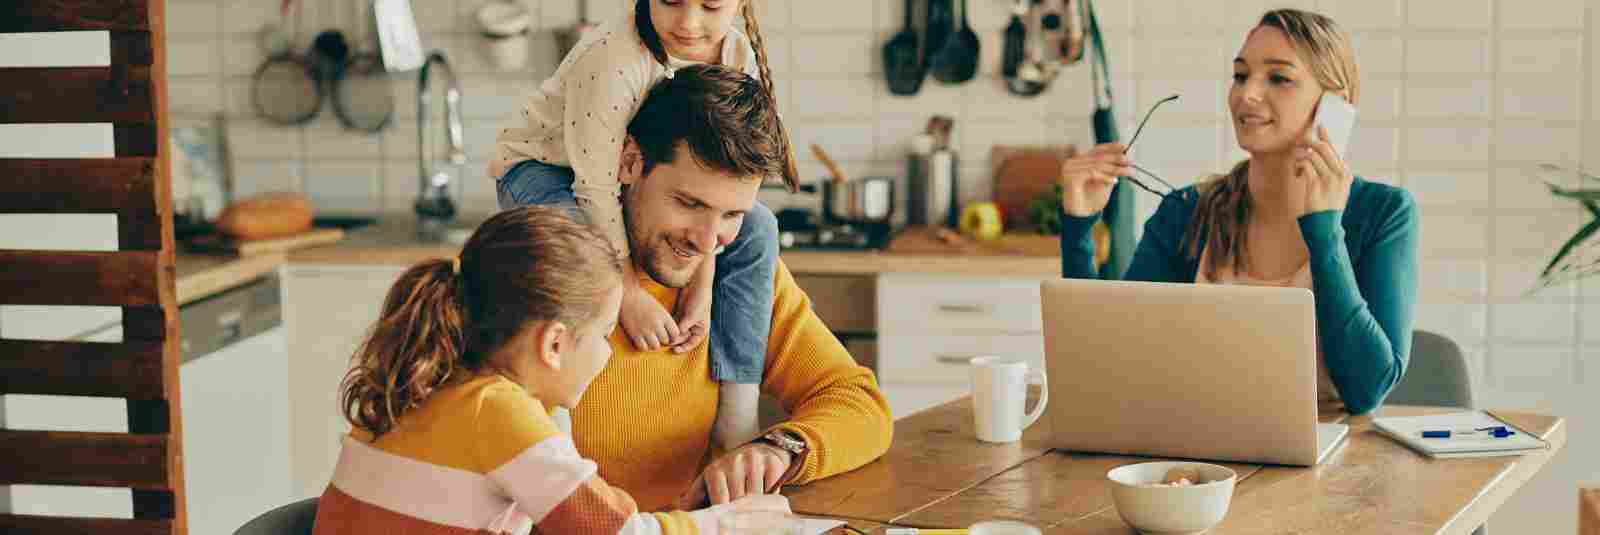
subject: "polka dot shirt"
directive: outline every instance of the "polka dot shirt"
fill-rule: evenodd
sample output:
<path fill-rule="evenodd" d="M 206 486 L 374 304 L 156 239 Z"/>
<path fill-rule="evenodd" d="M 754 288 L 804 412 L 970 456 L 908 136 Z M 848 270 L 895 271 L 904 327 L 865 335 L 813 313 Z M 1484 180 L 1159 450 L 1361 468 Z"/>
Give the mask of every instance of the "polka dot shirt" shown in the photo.
<path fill-rule="evenodd" d="M 617 175 L 626 128 L 651 87 L 691 62 L 669 57 L 670 68 L 657 62 L 639 39 L 631 12 L 596 28 L 586 34 L 560 64 L 555 74 L 537 87 L 511 125 L 501 130 L 496 139 L 496 159 L 489 164 L 488 174 L 496 180 L 514 165 L 529 159 L 572 168 L 575 172 L 574 193 L 580 207 L 621 253 L 626 254 L 627 246 L 619 196 L 622 187 Z M 754 51 L 743 34 L 733 29 L 725 40 L 721 57 L 737 59 L 737 67 L 752 76 L 760 77 Z"/>

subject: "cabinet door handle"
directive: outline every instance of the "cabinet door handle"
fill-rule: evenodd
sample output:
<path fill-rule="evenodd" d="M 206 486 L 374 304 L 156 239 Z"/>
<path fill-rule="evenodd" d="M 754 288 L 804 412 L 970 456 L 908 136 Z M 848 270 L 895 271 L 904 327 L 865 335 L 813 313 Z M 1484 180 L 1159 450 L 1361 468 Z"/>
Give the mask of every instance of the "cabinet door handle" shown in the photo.
<path fill-rule="evenodd" d="M 978 304 L 941 304 L 936 307 L 940 312 L 949 313 L 972 314 L 980 314 L 986 312 L 986 306 Z"/>
<path fill-rule="evenodd" d="M 968 365 L 977 356 L 969 355 L 936 355 L 935 360 L 939 363 L 953 365 Z"/>

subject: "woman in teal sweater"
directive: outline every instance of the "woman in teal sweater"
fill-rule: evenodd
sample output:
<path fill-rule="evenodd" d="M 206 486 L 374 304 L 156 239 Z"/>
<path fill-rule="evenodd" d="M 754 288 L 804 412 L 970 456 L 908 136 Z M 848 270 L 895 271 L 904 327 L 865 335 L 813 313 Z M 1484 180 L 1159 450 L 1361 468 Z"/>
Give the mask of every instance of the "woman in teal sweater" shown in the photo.
<path fill-rule="evenodd" d="M 1314 111 L 1324 92 L 1333 92 L 1357 104 L 1360 80 L 1348 36 L 1327 17 L 1298 10 L 1278 10 L 1267 13 L 1252 32 L 1234 62 L 1228 103 L 1239 146 L 1251 155 L 1227 173 L 1166 195 L 1148 222 L 1125 279 L 1142 281 L 1297 286 L 1309 288 L 1315 295 L 1319 356 L 1319 400 L 1339 400 L 1353 414 L 1374 410 L 1405 373 L 1409 357 L 1417 279 L 1417 214 L 1414 202 L 1404 190 L 1356 178 L 1322 132 L 1309 132 Z M 1095 278 L 1093 229 L 1119 177 L 1134 175 L 1134 164 L 1121 144 L 1106 144 L 1066 161 L 1063 171 L 1062 274 L 1068 278 Z"/>

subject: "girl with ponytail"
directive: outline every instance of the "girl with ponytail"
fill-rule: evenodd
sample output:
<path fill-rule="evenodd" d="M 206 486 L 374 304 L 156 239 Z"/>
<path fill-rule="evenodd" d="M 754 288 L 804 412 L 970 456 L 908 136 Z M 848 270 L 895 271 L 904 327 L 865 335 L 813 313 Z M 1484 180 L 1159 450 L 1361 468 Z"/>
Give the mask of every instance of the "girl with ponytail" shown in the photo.
<path fill-rule="evenodd" d="M 1350 413 L 1361 414 L 1377 408 L 1403 375 L 1408 365 L 1416 298 L 1418 217 L 1414 201 L 1405 190 L 1359 178 L 1312 120 L 1321 97 L 1330 93 L 1359 106 L 1360 80 L 1350 38 L 1331 18 L 1297 9 L 1267 11 L 1232 61 L 1227 106 L 1238 145 L 1250 155 L 1227 172 L 1165 196 L 1147 225 L 1125 278 L 1132 280 L 1303 287 L 1315 293 L 1320 401 L 1341 402 Z M 1063 167 L 1063 275 L 1070 278 L 1094 278 L 1092 228 L 1120 177 L 1132 175 L 1136 167 L 1121 144 L 1104 144 L 1069 160 Z"/>
<path fill-rule="evenodd" d="M 548 413 L 552 408 L 573 407 L 612 355 L 609 340 L 620 307 L 622 268 L 610 246 L 593 231 L 554 208 L 533 207 L 502 212 L 480 225 L 457 258 L 428 260 L 405 271 L 390 289 L 377 322 L 354 356 L 339 393 L 344 414 L 355 429 L 347 436 L 331 482 L 320 499 L 315 533 L 521 533 L 530 521 L 540 533 L 693 533 L 712 527 L 726 511 L 755 509 L 787 511 L 787 502 L 778 496 L 761 496 L 693 512 L 639 514 L 631 497 L 600 479 L 595 463 L 582 458 Z"/>
<path fill-rule="evenodd" d="M 497 137 L 497 152 L 487 171 L 496 181 L 501 209 L 530 205 L 553 205 L 567 208 L 597 226 L 621 256 L 629 253 L 620 199 L 622 154 L 633 142 L 626 129 L 651 88 L 688 64 L 726 65 L 759 79 L 771 100 L 774 86 L 756 10 L 755 0 L 637 0 L 629 15 L 603 24 L 584 35 L 550 78 L 543 82 Z M 770 210 L 758 202 L 743 218 L 738 236 L 711 262 L 705 262 L 673 312 L 640 289 L 628 262 L 620 323 L 632 343 L 642 352 L 667 348 L 684 354 L 709 338 L 712 376 L 722 384 L 714 440 L 728 451 L 758 434 L 756 406 L 770 326 L 773 284 L 778 248 L 777 220 Z M 781 123 L 774 133 L 786 156 L 779 179 L 793 191 L 798 183 L 793 149 Z M 744 33 L 735 26 L 742 17 Z"/>

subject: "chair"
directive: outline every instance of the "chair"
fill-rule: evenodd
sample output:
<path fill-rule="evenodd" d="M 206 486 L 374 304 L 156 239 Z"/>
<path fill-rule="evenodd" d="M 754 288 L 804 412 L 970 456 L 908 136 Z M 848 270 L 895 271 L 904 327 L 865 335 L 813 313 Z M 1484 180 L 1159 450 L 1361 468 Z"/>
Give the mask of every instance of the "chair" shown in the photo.
<path fill-rule="evenodd" d="M 1413 336 L 1412 350 L 1409 365 L 1402 379 L 1391 392 L 1385 403 L 1400 405 L 1418 405 L 1469 408 L 1473 406 L 1471 375 L 1463 353 L 1458 345 L 1445 336 L 1422 330 L 1415 330 Z M 1485 535 L 1485 529 L 1481 526 L 1473 531 L 1473 535 Z"/>
<path fill-rule="evenodd" d="M 310 535 L 313 531 L 313 524 L 317 513 L 318 499 L 314 497 L 282 506 L 267 512 L 248 522 L 234 532 L 234 535 Z"/>
<path fill-rule="evenodd" d="M 1419 405 L 1470 408 L 1473 404 L 1471 376 L 1464 356 L 1458 345 L 1444 336 L 1427 331 L 1417 330 L 1414 334 L 1410 363 L 1405 374 L 1387 398 L 1386 403 L 1398 405 Z"/>

